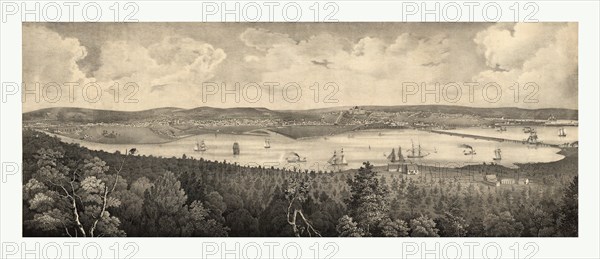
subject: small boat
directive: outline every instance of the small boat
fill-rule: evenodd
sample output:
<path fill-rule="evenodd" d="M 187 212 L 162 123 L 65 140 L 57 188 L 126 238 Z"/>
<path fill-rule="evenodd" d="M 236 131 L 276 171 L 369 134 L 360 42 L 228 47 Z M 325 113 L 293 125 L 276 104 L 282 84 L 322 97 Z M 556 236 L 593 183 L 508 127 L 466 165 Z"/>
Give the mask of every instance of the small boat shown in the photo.
<path fill-rule="evenodd" d="M 294 152 L 290 152 L 288 156 L 286 157 L 286 161 L 289 163 L 294 163 L 307 162 L 306 157 L 301 157 L 298 153 Z"/>
<path fill-rule="evenodd" d="M 384 135 L 380 132 L 379 131 L 378 136 L 382 137 L 380 136 L 382 136 Z"/>
<path fill-rule="evenodd" d="M 533 128 L 529 127 L 524 127 L 523 130 L 524 133 L 530 133 L 535 131 Z"/>
<path fill-rule="evenodd" d="M 238 143 L 239 142 L 234 142 L 233 147 L 233 155 L 239 155 L 240 153 L 240 147 Z"/>
<path fill-rule="evenodd" d="M 507 131 L 506 127 L 500 127 L 496 128 L 496 131 L 501 132 Z"/>
<path fill-rule="evenodd" d="M 265 139 L 264 147 L 265 149 L 269 149 L 271 147 L 270 142 L 271 141 L 267 138 L 268 139 Z"/>
<path fill-rule="evenodd" d="M 339 157 L 334 149 L 334 155 L 327 161 L 330 165 L 336 166 L 343 165 L 347 165 L 348 163 L 345 158 L 343 151 L 343 147 L 340 152 L 340 153 Z"/>
<path fill-rule="evenodd" d="M 564 128 L 560 128 L 558 132 L 558 136 L 561 137 L 566 137 L 566 132 Z"/>
<path fill-rule="evenodd" d="M 493 160 L 497 161 L 502 160 L 501 153 L 501 149 L 499 148 L 494 150 L 495 155 L 493 159 Z"/>

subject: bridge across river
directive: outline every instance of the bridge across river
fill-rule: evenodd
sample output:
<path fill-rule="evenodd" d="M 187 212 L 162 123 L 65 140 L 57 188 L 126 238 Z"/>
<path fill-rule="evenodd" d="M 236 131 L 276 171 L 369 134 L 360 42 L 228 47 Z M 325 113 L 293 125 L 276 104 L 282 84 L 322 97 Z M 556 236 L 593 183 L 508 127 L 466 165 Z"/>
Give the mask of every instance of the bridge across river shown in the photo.
<path fill-rule="evenodd" d="M 424 130 L 432 133 L 443 134 L 452 136 L 456 136 L 465 138 L 469 138 L 485 140 L 492 141 L 503 142 L 518 143 L 523 144 L 540 146 L 547 147 L 554 147 L 558 148 L 561 147 L 557 144 L 551 144 L 540 142 L 533 144 L 535 143 L 529 143 L 525 141 L 521 140 L 508 139 L 495 137 L 485 136 L 461 133 L 444 131 L 438 130 Z"/>

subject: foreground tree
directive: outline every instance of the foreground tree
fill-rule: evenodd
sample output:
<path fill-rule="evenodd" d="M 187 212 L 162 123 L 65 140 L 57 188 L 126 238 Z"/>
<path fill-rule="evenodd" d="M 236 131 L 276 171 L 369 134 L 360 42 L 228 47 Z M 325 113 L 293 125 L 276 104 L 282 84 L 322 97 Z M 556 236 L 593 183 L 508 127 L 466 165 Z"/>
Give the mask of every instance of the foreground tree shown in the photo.
<path fill-rule="evenodd" d="M 411 232 L 411 237 L 439 237 L 439 233 L 438 235 L 439 230 L 436 228 L 436 224 L 433 220 L 426 216 L 421 216 L 419 217 L 411 220 L 410 222 Z"/>
<path fill-rule="evenodd" d="M 98 158 L 83 158 L 76 161 L 65 157 L 64 152 L 50 149 L 40 149 L 35 156 L 37 170 L 25 186 L 24 191 L 24 198 L 29 205 L 29 209 L 34 212 L 33 219 L 25 223 L 45 231 L 57 231 L 61 228 L 67 236 L 95 237 L 100 236 L 124 236 L 125 232 L 120 229 L 120 220 L 112 215 L 109 210 L 120 206 L 121 202 L 114 193 L 118 189 L 126 189 L 127 185 L 120 175 L 127 157 L 135 152 L 133 149 L 124 156 L 120 165 L 110 173 L 110 169 L 105 162 Z"/>
<path fill-rule="evenodd" d="M 365 162 L 353 178 L 348 180 L 348 184 L 350 187 L 351 197 L 347 202 L 347 206 L 351 217 L 355 220 L 360 228 L 364 230 L 366 234 L 370 235 L 372 231 L 372 228 L 376 227 L 381 220 L 386 217 L 389 210 L 387 198 L 389 191 L 385 185 L 380 182 L 376 172 L 373 171 L 373 167 L 369 162 Z"/>
<path fill-rule="evenodd" d="M 316 230 L 303 212 L 302 205 L 308 198 L 310 185 L 310 181 L 301 179 L 297 177 L 289 180 L 287 184 L 284 188 L 285 197 L 288 202 L 286 217 L 289 225 L 291 226 L 295 236 L 300 237 L 304 232 L 309 236 L 321 236 L 321 234 Z"/>
<path fill-rule="evenodd" d="M 524 227 L 522 223 L 516 221 L 510 212 L 505 211 L 498 214 L 491 213 L 485 216 L 483 224 L 485 230 L 485 235 L 489 237 L 519 237 L 523 231 Z"/>
<path fill-rule="evenodd" d="M 357 226 L 357 223 L 353 221 L 353 220 L 350 216 L 346 215 L 345 215 L 338 220 L 338 225 L 336 226 L 336 230 L 338 233 L 340 237 L 363 237 L 365 234 L 363 230 Z"/>
<path fill-rule="evenodd" d="M 578 176 L 575 176 L 569 185 L 566 189 L 562 201 L 562 206 L 560 207 L 559 226 L 561 232 L 563 236 L 572 237 L 578 236 Z"/>
<path fill-rule="evenodd" d="M 200 201 L 193 201 L 188 208 L 186 204 L 187 200 L 187 196 L 180 183 L 172 172 L 167 172 L 157 179 L 154 185 L 145 192 L 144 203 L 142 209 L 142 227 L 146 230 L 142 235 L 149 236 L 172 236 L 176 237 L 195 236 L 227 236 L 227 229 L 215 220 L 209 218 L 209 212 Z"/>

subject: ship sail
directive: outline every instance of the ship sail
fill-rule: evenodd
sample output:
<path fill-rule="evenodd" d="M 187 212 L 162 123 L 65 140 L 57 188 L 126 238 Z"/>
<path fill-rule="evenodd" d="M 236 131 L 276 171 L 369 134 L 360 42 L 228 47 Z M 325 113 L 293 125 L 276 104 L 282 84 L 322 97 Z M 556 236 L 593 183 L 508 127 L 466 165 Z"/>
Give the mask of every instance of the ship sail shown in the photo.
<path fill-rule="evenodd" d="M 199 150 L 202 151 L 206 151 L 207 148 L 205 143 L 204 140 L 201 140 L 199 147 Z M 197 145 L 198 147 L 198 144 Z"/>
<path fill-rule="evenodd" d="M 240 148 L 238 143 L 236 142 L 234 142 L 233 147 L 233 155 L 239 155 L 240 153 Z"/>
<path fill-rule="evenodd" d="M 327 161 L 330 165 L 346 165 L 348 164 L 344 155 L 343 148 L 340 152 L 340 155 L 338 156 L 336 151 L 334 151 L 334 153 L 332 157 Z"/>
<path fill-rule="evenodd" d="M 270 148 L 271 147 L 270 142 L 270 140 L 269 139 L 265 139 L 264 148 Z"/>
<path fill-rule="evenodd" d="M 343 165 L 346 165 L 347 163 L 347 162 L 344 155 L 343 149 L 342 148 L 340 153 L 341 155 L 341 163 L 339 164 Z"/>
<path fill-rule="evenodd" d="M 404 157 L 403 157 L 401 148 L 399 145 L 398 154 L 398 159 L 400 162 L 404 161 Z"/>
<path fill-rule="evenodd" d="M 395 151 L 393 148 L 392 151 L 388 156 L 387 159 L 391 162 L 393 163 L 396 162 L 396 158 Z"/>
<path fill-rule="evenodd" d="M 197 140 L 196 142 L 193 149 L 195 151 L 200 151 L 200 146 Z"/>
<path fill-rule="evenodd" d="M 500 160 L 502 159 L 501 154 L 501 149 L 497 148 L 499 149 L 496 149 L 494 150 L 495 154 L 494 160 Z"/>
<path fill-rule="evenodd" d="M 333 155 L 328 161 L 329 164 L 333 165 L 337 164 L 337 155 L 335 150 Z"/>
<path fill-rule="evenodd" d="M 558 132 L 558 136 L 562 137 L 566 136 L 566 132 L 564 128 L 560 128 Z"/>

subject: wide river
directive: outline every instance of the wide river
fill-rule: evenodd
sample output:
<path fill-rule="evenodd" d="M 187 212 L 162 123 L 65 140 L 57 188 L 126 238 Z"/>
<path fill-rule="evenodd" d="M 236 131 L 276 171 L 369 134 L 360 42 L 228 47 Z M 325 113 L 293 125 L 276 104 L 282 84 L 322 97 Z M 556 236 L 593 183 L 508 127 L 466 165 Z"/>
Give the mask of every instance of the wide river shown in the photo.
<path fill-rule="evenodd" d="M 386 155 L 394 148 L 397 155 L 398 147 L 402 147 L 402 154 L 406 157 L 413 144 L 420 145 L 425 158 L 411 159 L 414 163 L 451 167 L 494 162 L 510 167 L 515 167 L 515 163 L 547 162 L 560 160 L 564 157 L 557 153 L 560 149 L 551 147 L 537 147 L 523 144 L 472 139 L 408 129 L 406 130 L 369 130 L 324 137 L 310 138 L 295 140 L 273 132 L 269 137 L 271 145 L 269 149 L 264 148 L 265 136 L 247 135 L 209 134 L 190 137 L 163 144 L 102 144 L 61 137 L 65 141 L 79 144 L 93 150 L 102 150 L 110 152 L 121 151 L 135 147 L 141 155 L 149 155 L 167 157 L 180 157 L 184 154 L 188 157 L 201 158 L 212 160 L 234 162 L 244 165 L 254 166 L 258 165 L 293 168 L 324 170 L 338 170 L 326 163 L 336 149 L 338 153 L 343 148 L 348 165 L 340 169 L 359 168 L 365 160 L 377 165 L 387 165 Z M 504 133 L 487 128 L 465 128 L 452 131 L 485 136 L 492 136 L 520 140 L 528 136 L 522 132 L 522 127 L 509 127 Z M 558 144 L 577 140 L 577 127 L 567 127 L 567 137 L 559 138 L 557 135 L 558 127 L 537 127 L 542 142 Z M 304 163 L 287 163 L 286 158 L 290 152 L 296 152 L 308 161 Z M 208 149 L 204 152 L 193 152 L 195 142 L 204 140 Z M 476 155 L 467 155 L 463 153 L 465 144 L 475 148 Z M 502 161 L 493 161 L 494 150 L 500 148 L 502 151 Z M 240 155 L 233 156 L 232 147 L 234 142 L 238 142 L 241 150 Z"/>

